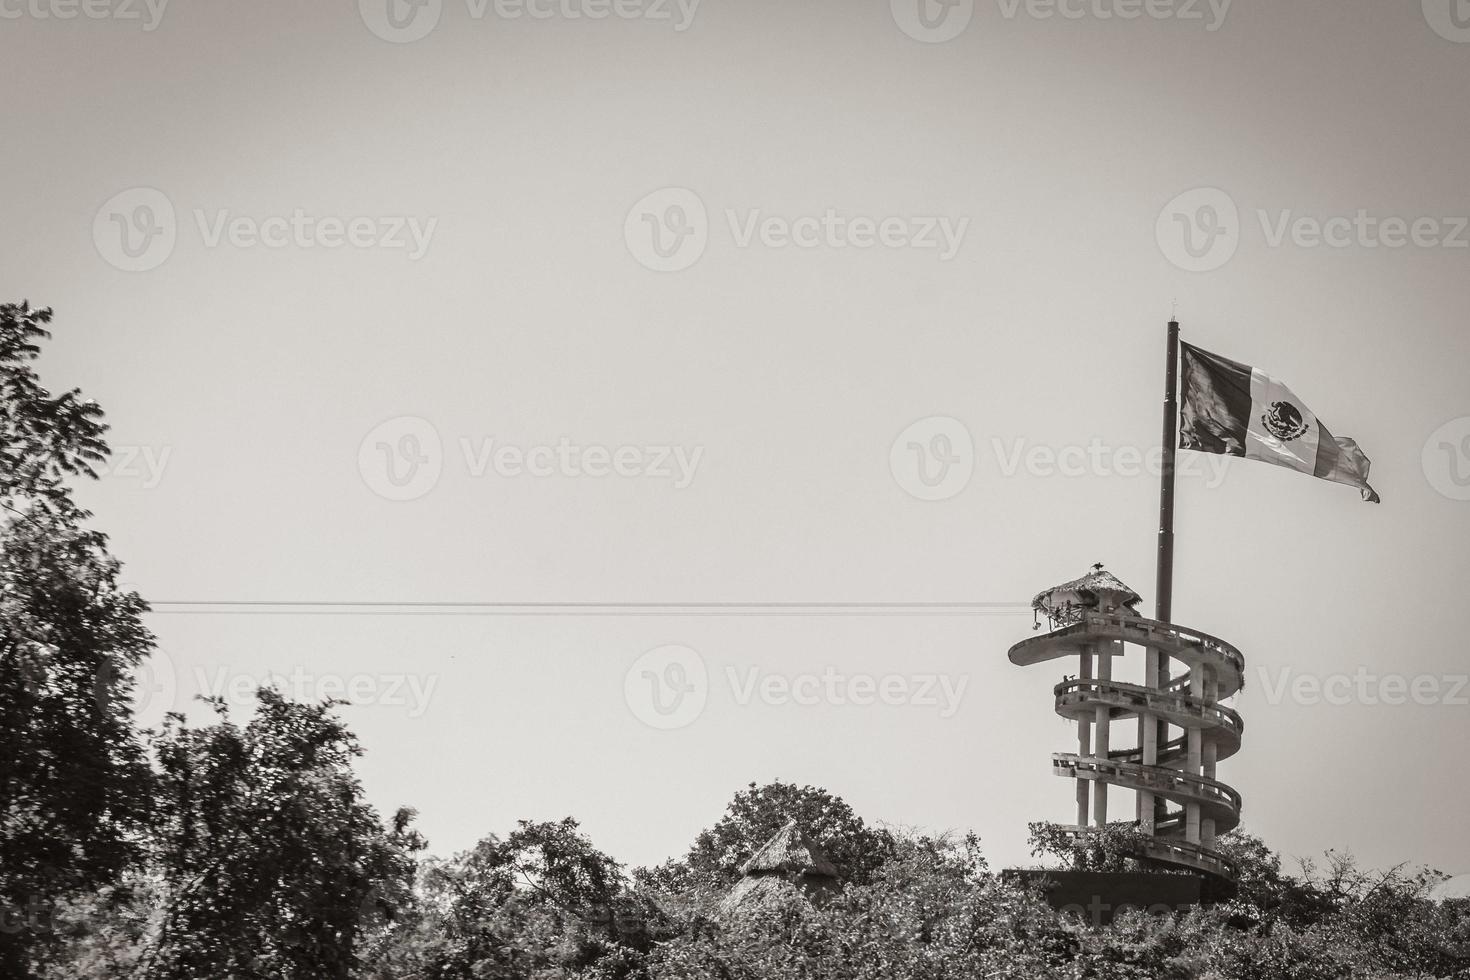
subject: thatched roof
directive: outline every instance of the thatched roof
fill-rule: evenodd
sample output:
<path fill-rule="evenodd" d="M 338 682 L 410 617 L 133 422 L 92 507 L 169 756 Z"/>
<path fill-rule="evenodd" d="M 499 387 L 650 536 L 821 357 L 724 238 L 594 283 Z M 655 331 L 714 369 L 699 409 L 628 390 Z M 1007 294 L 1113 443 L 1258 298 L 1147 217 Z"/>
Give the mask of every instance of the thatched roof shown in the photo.
<path fill-rule="evenodd" d="M 720 903 L 719 910 L 724 916 L 751 912 L 767 906 L 779 906 L 802 899 L 818 908 L 841 891 L 840 885 L 835 879 L 816 876 L 803 876 L 795 880 L 777 875 L 743 877 Z"/>
<path fill-rule="evenodd" d="M 837 878 L 839 874 L 818 845 L 806 837 L 793 818 L 787 823 L 741 867 L 741 874 L 748 876 L 767 874 L 806 874 Z"/>
<path fill-rule="evenodd" d="M 1074 621 L 1081 612 L 1102 607 L 1116 607 L 1136 614 L 1134 607 L 1142 601 L 1141 596 L 1112 574 L 1095 565 L 1092 570 L 1081 577 L 1040 592 L 1033 599 L 1032 608 L 1056 622 Z"/>
<path fill-rule="evenodd" d="M 819 905 L 840 891 L 839 874 L 818 845 L 804 834 L 795 820 L 790 820 L 741 867 L 742 878 L 720 904 L 721 914 L 733 914 L 800 897 Z"/>

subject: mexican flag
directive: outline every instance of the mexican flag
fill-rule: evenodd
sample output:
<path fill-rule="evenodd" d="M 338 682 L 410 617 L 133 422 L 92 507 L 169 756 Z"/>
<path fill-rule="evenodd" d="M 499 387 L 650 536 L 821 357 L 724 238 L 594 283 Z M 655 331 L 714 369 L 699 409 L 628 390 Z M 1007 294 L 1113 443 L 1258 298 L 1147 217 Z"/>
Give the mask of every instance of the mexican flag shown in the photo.
<path fill-rule="evenodd" d="M 1255 459 L 1294 469 L 1315 477 L 1358 487 L 1366 501 L 1379 502 L 1380 498 L 1367 482 L 1370 462 L 1353 439 L 1334 437 L 1307 406 L 1278 380 L 1253 367 L 1223 357 L 1182 342 L 1180 432 L 1179 448 Z"/>

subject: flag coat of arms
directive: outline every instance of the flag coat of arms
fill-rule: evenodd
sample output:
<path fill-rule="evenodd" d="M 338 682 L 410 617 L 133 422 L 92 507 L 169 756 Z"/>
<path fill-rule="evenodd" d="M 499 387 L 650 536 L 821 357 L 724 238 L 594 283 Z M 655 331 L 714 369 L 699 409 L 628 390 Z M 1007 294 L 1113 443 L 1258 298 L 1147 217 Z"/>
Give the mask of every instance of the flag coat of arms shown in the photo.
<path fill-rule="evenodd" d="M 1322 479 L 1358 487 L 1366 501 L 1379 502 L 1379 496 L 1367 482 L 1370 462 L 1353 439 L 1334 437 L 1309 408 L 1284 384 L 1257 368 L 1227 359 L 1183 342 L 1179 446 L 1183 449 L 1244 457 L 1283 466 Z"/>

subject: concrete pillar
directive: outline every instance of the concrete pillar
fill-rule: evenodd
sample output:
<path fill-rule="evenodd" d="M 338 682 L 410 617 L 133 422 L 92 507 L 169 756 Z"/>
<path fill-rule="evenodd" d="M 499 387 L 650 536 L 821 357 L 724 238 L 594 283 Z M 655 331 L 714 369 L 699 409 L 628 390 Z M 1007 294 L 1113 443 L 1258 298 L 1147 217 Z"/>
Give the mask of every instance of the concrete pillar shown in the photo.
<path fill-rule="evenodd" d="M 1158 690 L 1166 689 L 1171 681 L 1170 658 L 1166 652 L 1152 650 L 1147 654 L 1155 670 L 1155 685 Z M 1169 727 L 1167 722 L 1159 720 L 1155 727 L 1155 736 L 1156 752 L 1161 751 L 1168 741 Z M 1155 820 L 1162 819 L 1167 812 L 1166 799 L 1162 796 L 1156 795 L 1154 799 L 1155 805 Z M 1156 763 L 1158 758 L 1156 753 L 1155 758 Z"/>
<path fill-rule="evenodd" d="M 1089 781 L 1079 776 L 1076 780 L 1077 826 L 1086 827 L 1089 822 Z M 1091 756 L 1091 721 L 1084 717 L 1078 720 L 1078 755 L 1084 758 Z M 1089 650 L 1084 648 L 1079 659 L 1078 679 L 1091 679 L 1092 673 L 1092 661 Z"/>
<path fill-rule="evenodd" d="M 1139 718 L 1139 740 L 1142 764 L 1147 766 L 1156 765 L 1158 757 L 1158 724 L 1155 716 L 1142 711 Z M 1137 794 L 1137 818 L 1140 830 L 1146 834 L 1153 835 L 1155 828 L 1155 797 L 1153 793 L 1140 790 Z M 1145 670 L 1144 687 L 1154 688 L 1158 686 L 1158 661 L 1151 650 L 1145 654 Z"/>
<path fill-rule="evenodd" d="M 1094 754 L 1101 760 L 1107 760 L 1110 744 L 1110 709 L 1105 704 L 1096 709 L 1095 722 L 1095 741 Z M 1093 781 L 1093 818 L 1096 826 L 1105 827 L 1107 820 L 1107 799 L 1108 783 L 1101 778 Z M 1111 679 L 1112 644 L 1101 644 L 1096 647 L 1097 661 L 1097 680 L 1104 681 Z"/>
<path fill-rule="evenodd" d="M 1189 727 L 1187 735 L 1187 755 L 1186 772 L 1192 775 L 1201 775 L 1203 739 L 1201 729 L 1197 725 Z M 1186 804 L 1186 840 L 1191 843 L 1199 843 L 1201 830 L 1200 822 L 1201 818 L 1199 803 Z M 1190 694 L 1198 698 L 1203 696 L 1205 687 L 1204 668 L 1196 666 L 1191 672 Z"/>
<path fill-rule="evenodd" d="M 1216 779 L 1217 745 L 1212 740 L 1203 746 L 1201 757 L 1201 768 L 1203 776 L 1210 779 Z M 1205 818 L 1201 820 L 1200 843 L 1208 847 L 1213 846 L 1215 839 L 1215 821 L 1211 818 Z M 1218 700 L 1218 684 L 1213 669 L 1205 671 L 1204 696 L 1212 702 Z"/>

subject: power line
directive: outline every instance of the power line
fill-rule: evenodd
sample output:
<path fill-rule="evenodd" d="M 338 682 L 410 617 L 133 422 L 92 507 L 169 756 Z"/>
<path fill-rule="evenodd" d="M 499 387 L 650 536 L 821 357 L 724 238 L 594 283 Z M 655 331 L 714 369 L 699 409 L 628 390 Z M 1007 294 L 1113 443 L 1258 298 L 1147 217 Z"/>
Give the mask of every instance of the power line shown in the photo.
<path fill-rule="evenodd" d="M 161 600 L 148 603 L 159 615 L 363 615 L 614 616 L 835 616 L 918 615 L 963 616 L 1011 615 L 1030 611 L 1029 602 L 652 602 L 542 601 L 520 602 L 495 601 L 231 600 Z"/>

